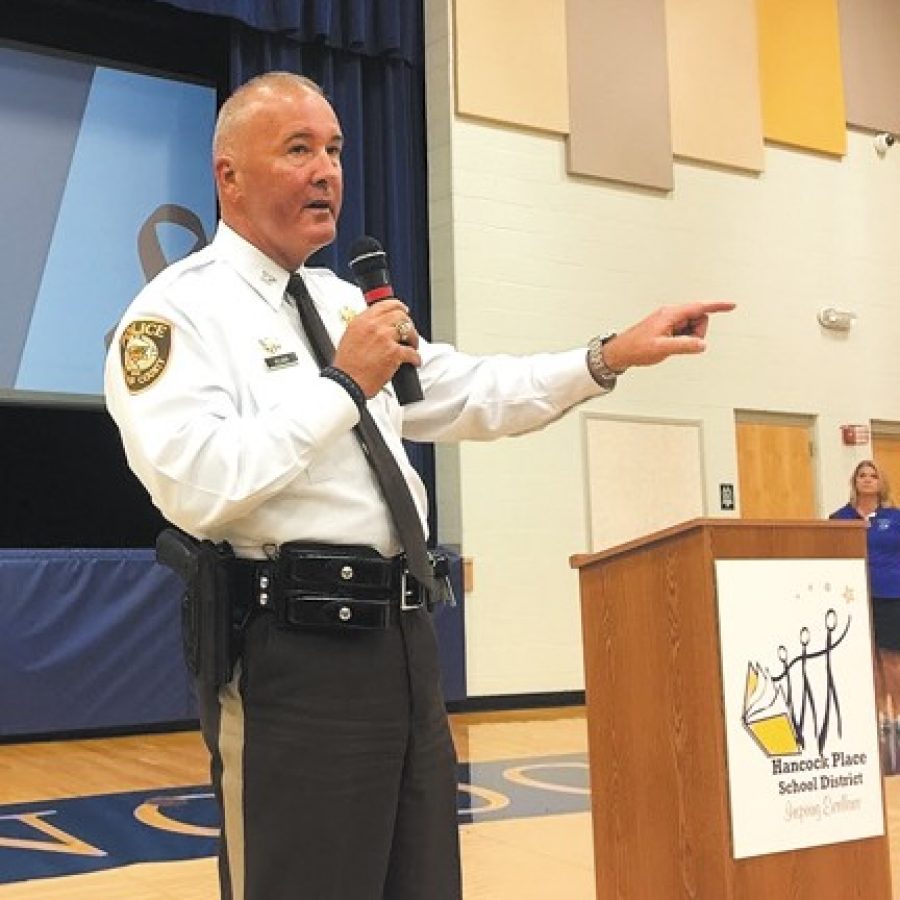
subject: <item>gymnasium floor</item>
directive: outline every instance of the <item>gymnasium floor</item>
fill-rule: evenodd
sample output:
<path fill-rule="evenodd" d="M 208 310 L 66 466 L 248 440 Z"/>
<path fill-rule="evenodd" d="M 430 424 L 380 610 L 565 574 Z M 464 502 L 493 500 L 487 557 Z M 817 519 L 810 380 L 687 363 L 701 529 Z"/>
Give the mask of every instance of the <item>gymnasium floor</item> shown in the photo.
<path fill-rule="evenodd" d="M 465 900 L 595 900 L 587 787 L 587 742 L 584 709 L 579 708 L 452 716 L 452 724 L 471 805 L 461 819 Z M 87 860 L 101 851 L 49 827 L 54 808 L 103 795 L 141 797 L 141 793 L 192 787 L 199 798 L 207 781 L 205 752 L 195 731 L 169 734 L 47 743 L 0 745 L 0 807 L 21 804 L 34 816 L 28 826 L 40 826 L 42 842 L 30 847 L 25 836 L 35 837 L 34 827 L 19 835 L 19 853 Z M 0 900 L 217 900 L 213 859 L 209 856 L 173 861 L 134 864 L 99 871 L 8 883 L 9 848 L 16 843 L 4 825 L 18 825 L 0 811 Z M 900 776 L 885 779 L 895 896 L 900 898 Z M 196 823 L 182 830 L 200 836 L 213 830 Z M 47 854 L 49 845 L 64 848 Z"/>

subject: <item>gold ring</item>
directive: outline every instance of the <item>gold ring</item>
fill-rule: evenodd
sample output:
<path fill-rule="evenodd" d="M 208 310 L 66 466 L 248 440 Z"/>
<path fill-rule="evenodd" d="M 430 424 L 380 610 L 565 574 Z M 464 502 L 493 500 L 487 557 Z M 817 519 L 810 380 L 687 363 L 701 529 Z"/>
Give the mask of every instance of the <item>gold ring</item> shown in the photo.
<path fill-rule="evenodd" d="M 408 319 L 403 319 L 395 324 L 395 328 L 397 333 L 398 339 L 400 343 L 406 343 L 409 333 L 411 332 L 413 327 L 412 322 Z"/>

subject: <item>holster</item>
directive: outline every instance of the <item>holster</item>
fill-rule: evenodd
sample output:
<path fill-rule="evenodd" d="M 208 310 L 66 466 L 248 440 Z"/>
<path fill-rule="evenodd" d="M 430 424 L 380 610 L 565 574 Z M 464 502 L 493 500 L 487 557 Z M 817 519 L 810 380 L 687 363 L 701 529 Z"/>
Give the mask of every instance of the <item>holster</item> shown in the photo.
<path fill-rule="evenodd" d="M 218 688 L 229 681 L 238 654 L 242 603 L 238 605 L 230 572 L 231 563 L 235 558 L 232 548 L 228 543 L 215 544 L 207 540 L 200 541 L 174 528 L 167 528 L 157 537 L 156 550 L 157 561 L 175 571 L 185 583 L 185 593 L 182 602 L 182 638 L 185 661 L 190 671 L 200 680 Z"/>

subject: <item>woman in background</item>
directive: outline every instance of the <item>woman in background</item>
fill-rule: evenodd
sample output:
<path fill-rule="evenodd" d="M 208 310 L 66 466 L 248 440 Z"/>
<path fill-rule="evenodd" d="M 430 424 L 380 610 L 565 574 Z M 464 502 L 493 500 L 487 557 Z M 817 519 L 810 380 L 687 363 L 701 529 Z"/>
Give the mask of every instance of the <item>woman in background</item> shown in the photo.
<path fill-rule="evenodd" d="M 830 515 L 830 519 L 863 519 L 867 524 L 867 550 L 874 633 L 876 645 L 876 693 L 880 714 L 894 720 L 900 701 L 900 510 L 892 504 L 888 480 L 872 460 L 863 460 L 856 465 L 850 480 L 851 491 L 849 503 Z"/>

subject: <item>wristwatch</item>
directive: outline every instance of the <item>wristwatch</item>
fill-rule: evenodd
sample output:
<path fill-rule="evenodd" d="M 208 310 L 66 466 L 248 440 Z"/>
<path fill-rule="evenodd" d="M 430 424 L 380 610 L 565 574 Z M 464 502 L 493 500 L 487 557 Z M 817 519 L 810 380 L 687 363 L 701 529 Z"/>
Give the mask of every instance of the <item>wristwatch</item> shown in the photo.
<path fill-rule="evenodd" d="M 607 390 L 611 390 L 615 387 L 618 376 L 622 374 L 624 370 L 616 370 L 610 367 L 605 361 L 603 351 L 605 345 L 617 335 L 613 332 L 602 336 L 595 336 L 588 342 L 587 363 L 591 375 L 600 386 Z"/>

